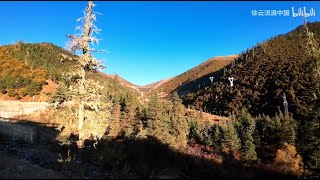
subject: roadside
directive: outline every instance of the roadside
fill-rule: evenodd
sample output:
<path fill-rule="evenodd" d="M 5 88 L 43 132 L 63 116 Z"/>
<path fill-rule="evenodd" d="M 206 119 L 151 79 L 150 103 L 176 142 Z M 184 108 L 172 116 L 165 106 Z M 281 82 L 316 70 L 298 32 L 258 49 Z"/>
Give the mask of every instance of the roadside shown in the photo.
<path fill-rule="evenodd" d="M 50 169 L 46 169 L 41 167 L 36 164 L 34 164 L 23 158 L 18 158 L 10 156 L 9 154 L 3 151 L 0 151 L 0 179 L 15 179 L 19 178 L 34 179 L 59 179 L 66 178 L 58 172 L 54 171 Z"/>
<path fill-rule="evenodd" d="M 22 178 L 33 179 L 33 178 L 40 179 L 59 179 L 63 178 L 80 179 L 94 178 L 95 179 L 104 177 L 104 170 L 100 167 L 95 166 L 87 163 L 76 160 L 70 164 L 61 162 L 58 161 L 65 160 L 66 158 L 63 152 L 64 150 L 49 144 L 44 145 L 31 145 L 18 140 L 14 140 L 0 136 L 0 179 Z M 58 154 L 62 153 L 61 156 Z"/>

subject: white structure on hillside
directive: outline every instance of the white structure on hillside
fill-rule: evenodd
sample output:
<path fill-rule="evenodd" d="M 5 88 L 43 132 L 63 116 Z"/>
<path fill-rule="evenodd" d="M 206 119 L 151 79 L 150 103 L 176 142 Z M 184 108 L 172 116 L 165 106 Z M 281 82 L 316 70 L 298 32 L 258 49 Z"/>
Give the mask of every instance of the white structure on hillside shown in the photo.
<path fill-rule="evenodd" d="M 229 76 L 228 80 L 230 81 L 230 86 L 233 87 L 233 83 L 234 79 L 233 77 L 230 78 Z"/>
<path fill-rule="evenodd" d="M 211 83 L 212 83 L 214 79 L 214 77 L 212 76 L 210 77 Z"/>
<path fill-rule="evenodd" d="M 285 117 L 288 118 L 289 117 L 288 106 L 288 102 L 287 102 L 285 93 L 283 93 L 283 99 L 284 109 L 285 113 L 284 111 L 285 115 Z"/>

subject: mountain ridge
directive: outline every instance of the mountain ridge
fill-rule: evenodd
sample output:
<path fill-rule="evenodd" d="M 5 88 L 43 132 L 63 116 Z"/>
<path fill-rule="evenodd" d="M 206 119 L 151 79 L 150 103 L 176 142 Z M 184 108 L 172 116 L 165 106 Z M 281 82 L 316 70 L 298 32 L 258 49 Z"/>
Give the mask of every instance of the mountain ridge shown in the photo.
<path fill-rule="evenodd" d="M 163 91 L 168 94 L 172 94 L 176 90 L 194 88 L 188 85 L 193 82 L 195 83 L 199 83 L 198 82 L 201 77 L 210 75 L 210 74 L 215 72 L 231 63 L 234 59 L 238 57 L 238 55 L 234 54 L 230 55 L 224 56 L 217 56 L 210 58 L 198 65 L 174 77 L 158 86 L 157 85 L 156 91 Z"/>
<path fill-rule="evenodd" d="M 59 81 L 63 80 L 61 74 L 70 71 L 75 63 L 73 60 L 75 56 L 71 53 L 63 48 L 48 42 L 38 43 L 25 43 L 21 41 L 14 44 L 0 46 L 0 99 L 3 100 L 38 101 L 44 101 L 48 100 L 49 96 L 55 93 L 58 88 Z M 92 78 L 96 79 L 106 87 L 106 93 L 117 94 L 124 96 L 130 92 L 127 86 L 118 86 L 114 79 L 114 75 L 109 75 L 99 71 L 96 71 L 99 73 L 87 74 Z M 119 84 L 131 85 L 133 84 L 121 78 L 117 78 L 120 80 Z"/>
<path fill-rule="evenodd" d="M 298 119 L 307 116 L 308 108 L 308 99 L 312 99 L 307 92 L 311 87 L 312 80 L 309 76 L 310 72 L 307 70 L 308 62 L 308 56 L 305 49 L 306 39 L 305 29 L 302 25 L 285 34 L 280 34 L 243 51 L 235 61 L 219 71 L 219 77 L 215 78 L 213 83 L 201 84 L 201 88 L 194 88 L 183 97 L 184 104 L 188 106 L 194 106 L 198 109 L 202 109 L 211 113 L 216 114 L 230 115 L 234 112 L 236 114 L 240 112 L 241 107 L 247 107 L 252 115 L 258 115 L 258 112 L 273 116 L 279 109 L 283 110 L 283 95 L 285 92 L 289 107 L 289 112 L 293 113 L 294 117 Z M 307 23 L 309 31 L 313 32 L 315 39 L 319 45 L 320 37 L 320 22 Z M 230 83 L 227 77 L 235 77 L 234 88 L 230 88 Z M 210 82 L 209 78 L 204 76 L 205 82 Z M 182 90 L 177 93 L 184 95 Z"/>

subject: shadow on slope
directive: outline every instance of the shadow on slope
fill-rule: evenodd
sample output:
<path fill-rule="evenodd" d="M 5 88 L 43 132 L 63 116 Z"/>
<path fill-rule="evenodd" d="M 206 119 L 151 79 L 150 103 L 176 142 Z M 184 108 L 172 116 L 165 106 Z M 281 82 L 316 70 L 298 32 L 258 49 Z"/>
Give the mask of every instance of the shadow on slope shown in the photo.
<path fill-rule="evenodd" d="M 179 152 L 164 144 L 152 136 L 144 139 L 118 139 L 105 136 L 96 143 L 89 139 L 85 141 L 85 147 L 79 150 L 76 145 L 77 136 L 70 135 L 70 144 L 63 144 L 55 139 L 60 132 L 54 128 L 44 124 L 34 122 L 22 121 L 16 123 L 26 126 L 31 126 L 37 128 L 38 134 L 38 139 L 36 144 L 31 145 L 18 141 L 11 141 L 8 139 L 0 144 L 0 150 L 6 151 L 12 155 L 24 158 L 39 166 L 61 172 L 64 176 L 74 178 L 158 178 L 238 178 L 242 178 L 246 179 L 255 178 L 263 178 L 288 177 L 284 175 L 275 173 L 266 166 L 260 165 L 247 166 L 240 161 L 234 159 L 227 154 L 222 154 L 224 161 L 220 163 L 200 156 L 201 152 L 189 150 Z"/>

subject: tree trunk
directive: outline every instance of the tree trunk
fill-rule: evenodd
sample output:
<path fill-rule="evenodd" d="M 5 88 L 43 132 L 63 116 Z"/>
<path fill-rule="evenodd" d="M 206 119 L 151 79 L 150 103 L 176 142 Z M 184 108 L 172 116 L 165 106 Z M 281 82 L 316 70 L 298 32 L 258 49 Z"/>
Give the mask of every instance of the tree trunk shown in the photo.
<path fill-rule="evenodd" d="M 85 114 L 84 109 L 84 102 L 85 104 L 83 97 L 85 94 L 85 86 L 84 88 L 85 82 L 85 71 L 82 69 L 80 74 L 81 78 L 79 84 L 79 101 L 78 124 L 78 136 L 79 134 L 78 148 L 83 148 L 82 130 L 83 127 Z"/>
<path fill-rule="evenodd" d="M 84 109 L 84 105 L 85 101 L 83 98 L 86 92 L 85 93 L 85 88 L 84 86 L 86 82 L 85 81 L 85 63 L 83 63 L 84 62 L 88 62 L 89 60 L 87 54 L 88 54 L 89 46 L 89 39 L 91 31 L 91 17 L 93 4 L 90 0 L 88 3 L 88 6 L 86 10 L 86 18 L 85 29 L 83 45 L 83 51 L 82 58 L 84 59 L 81 59 L 83 62 L 81 71 L 80 74 L 81 80 L 80 78 L 79 87 L 79 96 L 80 94 L 79 103 L 78 131 L 79 135 L 78 148 L 83 148 L 83 144 L 82 131 L 84 120 L 85 114 Z"/>
<path fill-rule="evenodd" d="M 83 147 L 82 136 L 82 130 L 84 119 L 84 103 L 85 102 L 81 101 L 79 103 L 79 112 L 78 127 L 78 133 L 79 137 L 78 148 L 82 148 Z"/>

